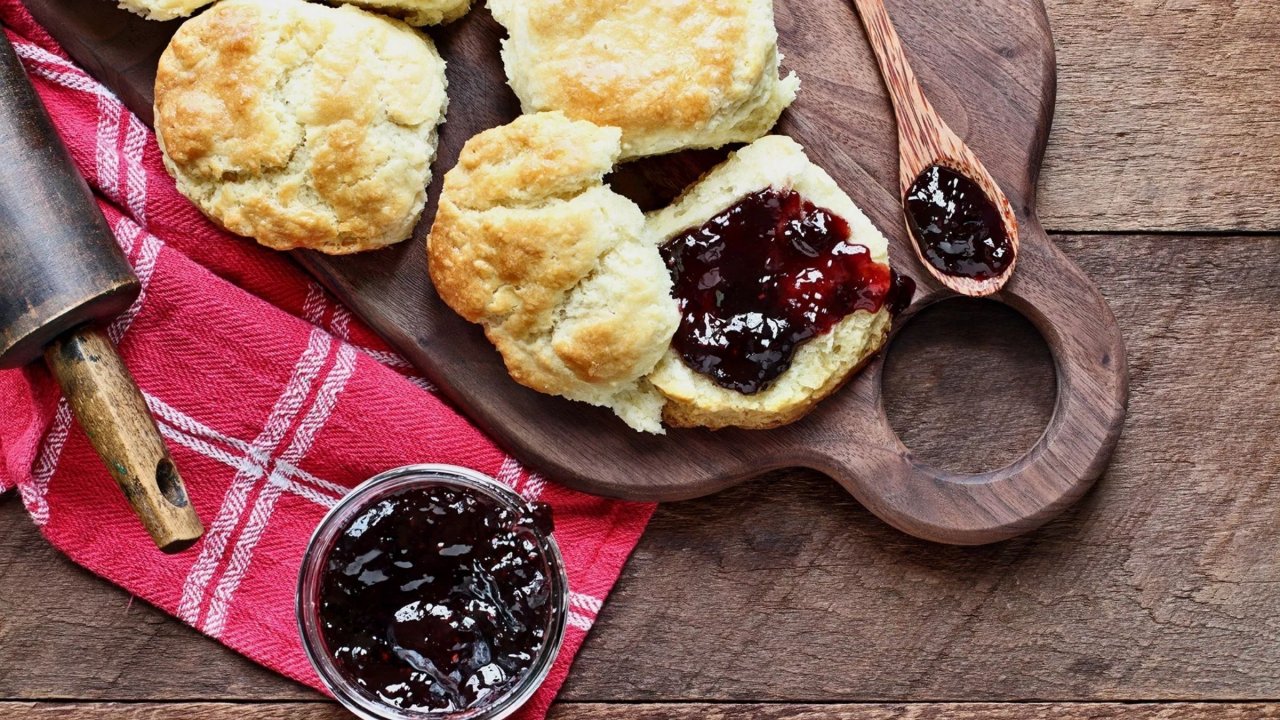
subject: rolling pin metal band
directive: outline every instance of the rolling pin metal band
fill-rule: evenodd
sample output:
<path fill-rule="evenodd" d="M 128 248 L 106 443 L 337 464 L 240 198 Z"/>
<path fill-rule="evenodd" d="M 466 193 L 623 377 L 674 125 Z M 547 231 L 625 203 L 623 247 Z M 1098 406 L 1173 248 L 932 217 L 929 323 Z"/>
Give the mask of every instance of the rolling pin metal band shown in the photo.
<path fill-rule="evenodd" d="M 64 335 L 45 350 L 45 360 L 66 393 L 72 411 L 157 546 L 165 552 L 178 552 L 191 546 L 202 534 L 203 528 L 141 392 L 129 374 L 115 348 L 103 331 L 86 327 Z"/>

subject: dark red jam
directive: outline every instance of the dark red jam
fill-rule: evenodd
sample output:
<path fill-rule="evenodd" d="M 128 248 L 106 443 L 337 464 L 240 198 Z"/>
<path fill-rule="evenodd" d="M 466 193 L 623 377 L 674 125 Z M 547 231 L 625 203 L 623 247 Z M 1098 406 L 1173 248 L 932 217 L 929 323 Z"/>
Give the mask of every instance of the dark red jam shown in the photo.
<path fill-rule="evenodd" d="M 343 529 L 329 555 L 320 588 L 321 631 L 328 652 L 343 675 L 381 701 L 405 711 L 456 711 L 472 708 L 513 688 L 532 668 L 544 642 L 553 606 L 549 563 L 534 532 L 550 533 L 550 509 L 540 505 L 523 517 L 482 494 L 444 487 L 406 489 L 371 506 Z"/>
<path fill-rule="evenodd" d="M 672 343 L 685 362 L 723 387 L 751 395 L 762 390 L 788 369 L 799 344 L 832 329 L 840 320 L 859 309 L 877 313 L 885 304 L 892 286 L 889 267 L 872 259 L 868 248 L 852 241 L 848 223 L 828 210 L 816 206 L 794 191 L 770 188 L 751 194 L 697 228 L 685 230 L 660 248 L 674 282 L 674 294 L 683 316 Z"/>
<path fill-rule="evenodd" d="M 910 305 L 914 298 L 917 287 L 915 280 L 910 277 L 902 275 L 891 269 L 891 287 L 887 302 L 889 306 L 890 314 L 894 317 L 901 315 Z"/>
<path fill-rule="evenodd" d="M 952 169 L 934 164 L 927 168 L 908 189 L 905 199 L 907 214 L 913 227 L 915 239 L 927 261 L 940 272 L 953 276 L 984 280 L 1001 276 L 1014 260 L 1013 248 L 1000 212 L 977 183 Z"/>

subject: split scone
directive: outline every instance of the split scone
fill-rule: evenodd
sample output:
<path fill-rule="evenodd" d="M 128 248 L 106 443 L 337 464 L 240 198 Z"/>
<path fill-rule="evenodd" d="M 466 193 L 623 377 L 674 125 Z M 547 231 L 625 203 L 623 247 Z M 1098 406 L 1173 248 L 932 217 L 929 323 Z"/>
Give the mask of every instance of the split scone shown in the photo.
<path fill-rule="evenodd" d="M 381 248 L 409 237 L 424 207 L 436 149 L 437 129 L 447 106 L 445 66 L 430 39 L 401 22 L 349 6 L 335 8 L 299 0 L 223 0 L 179 29 L 160 59 L 155 88 L 155 127 L 165 164 L 181 192 L 222 227 L 276 249 L 309 248 L 334 255 Z"/>
<path fill-rule="evenodd" d="M 490 11 L 509 32 L 502 53 L 509 82 L 520 99 L 525 113 L 559 109 L 571 117 L 623 129 L 622 159 L 661 154 L 687 148 L 708 148 L 755 140 L 769 131 L 796 95 L 799 81 L 793 74 L 781 79 L 772 0 L 489 0 Z"/>
<path fill-rule="evenodd" d="M 783 136 L 767 136 L 740 150 L 694 185 L 672 206 L 650 215 L 647 231 L 670 268 L 682 317 L 671 347 L 648 379 L 667 398 L 663 417 L 671 426 L 770 428 L 798 420 L 850 378 L 884 344 L 890 325 L 893 284 L 887 256 L 887 240 L 825 171 L 810 162 L 799 145 Z"/>
<path fill-rule="evenodd" d="M 655 245 L 644 240 L 645 217 L 637 206 L 602 184 L 620 155 L 620 130 L 569 119 L 559 112 L 522 116 L 508 125 L 480 133 L 466 143 L 457 166 L 446 175 L 437 215 L 428 240 L 429 272 L 440 297 L 466 320 L 482 325 L 515 380 L 535 390 L 610 408 L 634 429 L 660 433 L 662 398 L 644 378 L 665 353 L 679 318 L 671 292 L 671 280 Z"/>

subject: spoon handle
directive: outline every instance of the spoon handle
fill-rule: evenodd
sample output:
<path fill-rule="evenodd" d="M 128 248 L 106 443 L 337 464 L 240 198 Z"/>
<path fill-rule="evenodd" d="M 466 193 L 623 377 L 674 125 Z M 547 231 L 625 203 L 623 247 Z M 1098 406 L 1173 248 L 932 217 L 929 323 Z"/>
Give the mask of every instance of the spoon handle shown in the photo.
<path fill-rule="evenodd" d="M 941 138 L 953 135 L 925 97 L 882 0 L 853 0 L 857 9 L 891 98 L 898 127 L 900 150 L 900 162 L 904 187 L 925 167 L 941 155 Z"/>

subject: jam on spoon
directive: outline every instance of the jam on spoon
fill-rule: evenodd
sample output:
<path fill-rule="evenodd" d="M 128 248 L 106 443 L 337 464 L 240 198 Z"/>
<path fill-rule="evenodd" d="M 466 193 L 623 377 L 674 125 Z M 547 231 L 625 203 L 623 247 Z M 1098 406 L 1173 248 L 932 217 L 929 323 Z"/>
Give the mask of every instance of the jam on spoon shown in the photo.
<path fill-rule="evenodd" d="M 867 247 L 852 241 L 848 223 L 828 210 L 816 206 L 793 190 L 769 188 L 750 194 L 697 228 L 688 229 L 665 243 L 660 249 L 673 279 L 673 291 L 681 312 L 681 321 L 672 345 L 689 366 L 726 388 L 746 394 L 761 392 L 789 368 L 800 343 L 826 332 L 857 309 L 875 313 L 891 301 L 894 282 L 888 265 L 873 260 Z"/>
<path fill-rule="evenodd" d="M 937 270 L 948 275 L 982 281 L 1001 276 L 1014 261 L 1014 250 L 1001 214 L 980 186 L 968 177 L 950 168 L 936 164 L 928 167 L 918 176 L 906 193 L 905 204 L 915 239 L 925 259 Z"/>
<path fill-rule="evenodd" d="M 552 610 L 550 568 L 536 535 L 551 533 L 549 508 L 538 505 L 522 516 L 485 495 L 445 486 L 406 488 L 371 505 L 343 527 L 327 557 L 318 592 L 320 628 L 328 654 L 344 676 L 386 704 L 407 712 L 465 711 L 515 687 L 531 669 L 545 642 Z"/>

